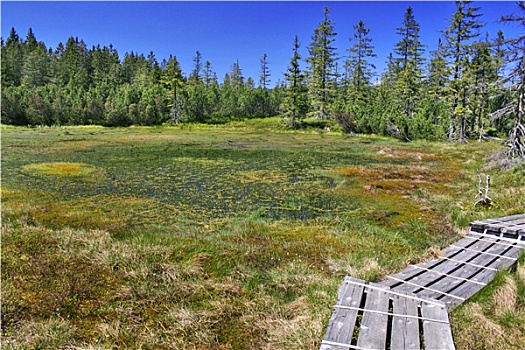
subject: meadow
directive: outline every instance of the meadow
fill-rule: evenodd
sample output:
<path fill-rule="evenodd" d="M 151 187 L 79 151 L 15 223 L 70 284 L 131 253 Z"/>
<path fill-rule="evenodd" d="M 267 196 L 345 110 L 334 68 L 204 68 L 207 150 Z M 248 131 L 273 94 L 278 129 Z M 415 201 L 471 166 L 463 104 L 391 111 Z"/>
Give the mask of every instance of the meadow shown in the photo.
<path fill-rule="evenodd" d="M 525 206 L 525 166 L 509 171 L 488 167 L 492 154 L 503 149 L 500 141 L 463 144 L 419 141 L 409 143 L 378 136 L 350 135 L 313 128 L 291 131 L 281 126 L 278 117 L 215 125 L 193 124 L 169 127 L 136 127 L 124 128 L 78 127 L 33 128 L 2 127 L 2 349 L 108 349 L 119 348 L 168 349 L 318 349 L 344 275 L 374 281 L 439 253 L 440 249 L 457 240 L 472 220 L 522 213 Z M 496 348 L 506 344 L 520 344 L 525 338 L 525 273 L 520 265 L 515 271 L 503 272 L 485 294 L 453 313 L 454 332 L 463 339 L 458 348 Z M 479 170 L 492 176 L 491 207 L 475 206 Z M 497 306 L 502 288 L 513 289 L 514 303 Z"/>

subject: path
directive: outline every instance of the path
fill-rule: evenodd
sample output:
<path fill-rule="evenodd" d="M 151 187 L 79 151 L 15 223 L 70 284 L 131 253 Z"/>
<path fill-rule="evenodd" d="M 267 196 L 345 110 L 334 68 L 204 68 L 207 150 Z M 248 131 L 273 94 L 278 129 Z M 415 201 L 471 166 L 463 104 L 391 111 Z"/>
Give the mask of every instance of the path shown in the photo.
<path fill-rule="evenodd" d="M 443 251 L 443 256 L 418 265 L 411 265 L 399 273 L 387 276 L 387 279 L 378 283 L 370 283 L 347 276 L 339 289 L 339 297 L 321 345 L 321 350 L 376 349 L 455 349 L 448 317 L 448 312 L 475 294 L 493 279 L 498 269 L 507 268 L 515 264 L 525 246 L 525 214 L 471 222 L 469 234 Z"/>

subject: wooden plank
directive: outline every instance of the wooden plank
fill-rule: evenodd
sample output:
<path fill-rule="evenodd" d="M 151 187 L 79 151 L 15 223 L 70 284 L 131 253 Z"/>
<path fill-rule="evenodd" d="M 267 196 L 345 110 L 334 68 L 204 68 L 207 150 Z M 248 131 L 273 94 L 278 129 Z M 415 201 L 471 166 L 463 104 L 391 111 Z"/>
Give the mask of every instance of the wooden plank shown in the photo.
<path fill-rule="evenodd" d="M 508 216 L 502 217 L 489 219 L 481 220 L 481 221 L 493 223 L 494 222 L 505 222 L 512 221 L 518 219 L 525 219 L 525 214 L 517 214 L 515 215 Z"/>
<path fill-rule="evenodd" d="M 474 243 L 474 237 L 472 236 L 466 236 L 454 243 L 454 245 L 464 247 L 468 246 Z M 449 249 L 450 249 L 454 250 L 450 246 L 448 247 L 443 249 L 442 252 L 446 254 L 448 253 Z"/>
<path fill-rule="evenodd" d="M 512 264 L 513 259 L 504 259 L 498 256 L 513 249 L 507 246 L 493 244 L 482 251 L 478 252 L 473 250 L 470 252 L 475 255 L 470 259 L 466 259 L 465 263 L 461 267 L 449 272 L 448 275 L 427 286 L 431 289 L 418 291 L 418 295 L 429 298 L 434 298 L 442 301 L 446 303 L 448 307 L 461 303 L 461 300 L 455 297 L 467 298 L 479 291 L 484 286 L 474 283 L 468 283 L 464 279 L 472 279 L 476 282 L 487 284 L 486 276 L 494 276 L 490 273 L 495 272 L 493 269 L 506 262 Z M 436 290 L 443 292 L 443 293 L 436 292 Z"/>
<path fill-rule="evenodd" d="M 454 278 L 455 277 L 461 277 L 465 279 L 470 279 L 486 266 L 490 269 L 493 268 L 486 265 L 498 258 L 498 256 L 508 249 L 504 246 L 492 245 L 487 247 L 483 251 L 469 250 L 469 255 L 464 255 L 463 257 L 469 256 L 469 258 L 465 260 L 461 267 L 450 273 L 451 276 L 448 276 L 444 278 L 437 283 L 431 286 L 435 289 L 442 290 L 449 293 L 456 288 L 463 283 L 462 281 Z M 475 284 L 468 284 L 468 288 L 476 288 Z M 426 295 L 428 297 L 432 297 L 434 296 Z M 485 281 L 477 281 L 481 283 Z"/>
<path fill-rule="evenodd" d="M 420 345 L 419 336 L 420 332 L 419 327 L 419 322 L 417 319 L 397 316 L 394 316 L 392 322 L 391 340 L 390 347 L 392 349 L 420 349 Z M 415 299 L 407 297 L 393 296 L 393 314 L 402 314 L 415 317 L 418 317 L 418 301 Z"/>
<path fill-rule="evenodd" d="M 443 272 L 436 270 L 431 270 L 434 271 L 436 273 L 442 274 L 443 276 L 447 276 L 452 277 L 455 279 L 456 279 L 470 283 L 478 284 L 484 286 L 485 286 L 485 283 L 479 282 L 475 280 L 461 277 L 454 274 L 455 271 L 451 271 Z M 420 269 L 424 269 L 424 268 L 420 266 L 415 266 Z"/>
<path fill-rule="evenodd" d="M 506 217 L 491 219 L 481 220 L 475 221 L 470 223 L 470 227 L 472 231 L 480 232 L 484 232 L 486 230 L 491 230 L 491 226 L 494 227 L 494 225 L 510 223 L 518 221 L 518 222 L 525 219 L 525 215 L 522 214 L 515 215 Z"/>
<path fill-rule="evenodd" d="M 433 262 L 431 267 L 432 271 L 425 271 L 425 273 L 418 273 L 411 272 L 410 277 L 416 276 L 405 280 L 410 283 L 404 285 L 398 281 L 393 288 L 394 290 L 410 292 L 422 296 L 441 300 L 449 304 L 451 300 L 456 304 L 461 302 L 461 300 L 453 296 L 464 297 L 451 292 L 451 291 L 465 283 L 464 279 L 476 278 L 473 281 L 484 283 L 484 281 L 475 277 L 484 268 L 473 265 L 479 265 L 483 266 L 485 259 L 494 260 L 503 250 L 510 248 L 506 245 L 499 245 L 497 241 L 490 239 L 470 239 L 467 237 L 455 243 L 468 248 L 465 250 L 460 247 L 450 247 L 448 256 L 453 256 L 455 260 L 465 259 L 465 264 L 455 261 L 448 261 L 437 264 Z M 468 283 L 465 288 L 471 288 L 479 290 L 483 286 L 475 287 L 476 283 Z M 499 258 L 501 260 L 512 260 Z M 452 296 L 447 296 L 447 294 L 452 294 Z M 417 288 L 418 284 L 421 288 Z"/>
<path fill-rule="evenodd" d="M 506 237 L 513 238 L 519 238 L 518 236 L 521 232 L 525 232 L 523 225 L 525 224 L 525 215 L 523 214 L 506 217 L 472 222 L 470 226 L 471 227 L 471 231 L 494 235 L 498 236 L 502 235 Z"/>
<path fill-rule="evenodd" d="M 391 275 L 392 276 L 403 280 L 411 277 L 417 274 L 421 274 L 422 272 L 414 267 L 415 266 L 408 266 L 408 267 L 401 271 L 401 272 Z M 392 288 L 401 283 L 391 279 L 387 279 L 383 281 L 381 281 L 381 284 L 389 287 Z"/>
<path fill-rule="evenodd" d="M 467 277 L 475 281 L 487 284 L 494 278 L 496 271 L 488 269 L 477 269 L 471 266 L 466 266 L 463 268 L 458 270 L 453 274 L 463 277 Z M 506 257 L 514 259 L 513 260 L 505 259 L 496 259 L 491 262 L 486 264 L 488 268 L 497 269 L 511 266 L 516 262 L 520 255 L 521 249 L 517 247 L 513 247 L 497 246 L 501 249 L 502 247 L 507 250 L 504 252 Z M 484 287 L 472 284 L 464 283 L 457 286 L 453 289 L 449 289 L 448 292 L 454 295 L 467 299 L 474 295 Z M 457 300 L 446 297 L 447 296 L 441 297 L 430 295 L 425 295 L 428 297 L 435 297 L 446 303 L 448 308 L 450 309 L 459 304 Z M 474 262 L 478 262 L 476 259 Z"/>
<path fill-rule="evenodd" d="M 521 240 L 519 240 L 515 238 L 511 238 L 496 236 L 497 235 L 486 234 L 474 232 L 471 231 L 470 234 L 471 235 L 475 237 L 481 237 L 488 240 L 490 239 L 497 240 L 499 245 L 500 244 L 504 244 L 504 243 L 512 245 L 518 244 L 524 247 L 525 247 L 525 242 Z"/>
<path fill-rule="evenodd" d="M 335 309 L 330 320 L 324 339 L 328 341 L 345 344 L 351 344 L 355 326 L 358 314 L 358 310 L 340 309 Z M 346 277 L 340 288 L 337 305 L 359 307 L 362 299 L 364 287 L 362 285 L 351 283 L 355 281 L 360 283 L 364 283 L 364 281 L 348 277 Z M 348 350 L 350 347 L 335 346 L 324 344 L 323 343 L 320 350 Z"/>
<path fill-rule="evenodd" d="M 515 247 L 510 249 L 506 252 L 506 256 L 515 259 L 514 262 L 509 260 L 496 260 L 489 264 L 488 267 L 496 268 L 498 269 L 503 268 L 507 268 L 513 265 L 518 259 L 522 251 L 519 247 Z M 487 283 L 491 281 L 496 273 L 495 271 L 484 269 L 486 270 L 479 271 L 479 273 L 471 277 L 476 280 L 482 282 Z M 461 286 L 454 291 L 455 295 L 461 296 L 465 298 L 469 298 L 477 292 L 474 288 L 470 288 L 466 286 Z"/>
<path fill-rule="evenodd" d="M 506 226 L 503 230 L 502 228 L 502 232 L 505 231 L 508 233 L 510 233 L 516 235 L 520 232 L 525 232 L 525 223 L 523 222 L 519 223 L 518 223 Z"/>
<path fill-rule="evenodd" d="M 460 240 L 452 245 L 457 246 L 461 248 L 457 248 L 450 246 L 446 250 L 451 252 L 446 254 L 446 256 L 451 258 L 455 257 L 460 254 L 462 254 L 461 249 L 462 248 L 468 248 L 482 251 L 488 248 L 493 245 L 494 245 L 494 241 L 489 239 L 482 239 L 482 238 L 475 240 L 471 240 L 470 244 L 468 239 Z"/>
<path fill-rule="evenodd" d="M 386 340 L 388 320 L 388 316 L 384 314 L 368 312 L 364 311 L 360 327 L 357 344 L 358 347 L 368 349 L 386 349 Z M 367 297 L 365 307 L 365 309 L 388 313 L 389 305 L 389 298 L 388 289 L 382 290 L 374 288 L 374 289 L 366 289 Z M 377 287 L 381 287 L 381 285 L 371 283 L 370 285 Z"/>
<path fill-rule="evenodd" d="M 473 259 L 478 253 L 474 251 L 465 250 L 460 248 L 458 248 L 447 255 L 447 258 L 452 256 L 454 260 L 448 260 L 450 261 L 436 266 L 436 272 L 432 271 L 428 271 L 418 276 L 406 281 L 425 287 L 433 289 L 442 290 L 433 286 L 442 280 L 446 280 L 445 285 L 450 283 L 457 285 L 462 282 L 459 280 L 454 280 L 443 276 L 443 272 L 448 274 L 462 267 L 462 261 L 468 261 Z M 490 243 L 486 242 L 478 241 L 470 246 L 479 249 L 485 249 L 490 248 Z M 418 294 L 417 289 L 412 289 L 411 291 Z"/>
<path fill-rule="evenodd" d="M 506 226 L 521 225 L 525 224 L 525 218 L 521 217 L 519 218 L 517 218 L 506 221 L 503 221 L 499 223 L 493 224 L 489 224 L 489 226 L 493 225 L 502 226 Z"/>
<path fill-rule="evenodd" d="M 521 219 L 518 221 L 513 221 L 506 223 L 489 224 L 484 228 L 492 231 L 496 231 L 500 233 L 514 233 L 520 230 L 525 229 L 525 226 Z"/>
<path fill-rule="evenodd" d="M 435 269 L 442 274 L 436 274 L 426 271 L 426 272 L 411 266 L 400 272 L 391 276 L 401 280 L 410 281 L 415 284 L 425 286 L 434 280 L 439 278 L 444 273 L 457 269 L 460 265 L 459 263 L 451 261 L 445 261 L 441 259 L 434 259 L 426 263 L 419 265 L 424 268 L 433 270 Z M 483 249 L 492 244 L 492 241 L 479 239 L 474 241 L 470 239 L 463 239 L 457 242 L 457 243 L 463 246 L 473 247 L 480 250 Z M 412 293 L 418 290 L 417 288 L 408 285 L 404 285 L 400 282 L 392 279 L 382 282 L 382 283 L 394 289 Z M 461 254 L 461 260 L 466 258 L 463 256 L 471 257 L 474 253 L 465 251 L 459 248 L 449 248 L 446 249 L 447 253 L 447 257 L 457 257 Z"/>
<path fill-rule="evenodd" d="M 411 282 L 416 285 L 425 286 L 425 281 L 426 281 L 438 278 L 444 273 L 451 271 L 459 267 L 459 263 L 454 262 L 441 259 L 435 259 L 429 262 L 415 266 L 411 266 L 405 270 L 398 274 L 390 275 L 395 278 Z M 398 281 L 391 281 L 387 284 L 393 289 L 411 293 L 413 293 L 419 289 L 411 284 L 404 284 Z M 442 274 L 438 274 L 431 271 L 436 270 Z"/>
<path fill-rule="evenodd" d="M 519 246 L 523 248 L 525 248 L 525 242 L 524 242 L 514 239 L 509 240 L 509 239 L 498 237 L 496 237 L 492 235 L 484 235 L 479 233 L 473 232 L 471 232 L 470 235 L 465 237 L 465 239 L 471 239 L 472 241 L 481 239 L 489 241 L 489 240 L 493 242 L 493 243 L 497 245 L 512 246 Z"/>
<path fill-rule="evenodd" d="M 442 350 L 455 349 L 450 324 L 445 323 L 433 322 L 425 320 L 423 323 L 423 336 L 426 350 Z M 421 305 L 421 313 L 424 318 L 435 319 L 449 322 L 447 310 L 444 306 L 440 307 L 431 304 L 423 303 Z"/>

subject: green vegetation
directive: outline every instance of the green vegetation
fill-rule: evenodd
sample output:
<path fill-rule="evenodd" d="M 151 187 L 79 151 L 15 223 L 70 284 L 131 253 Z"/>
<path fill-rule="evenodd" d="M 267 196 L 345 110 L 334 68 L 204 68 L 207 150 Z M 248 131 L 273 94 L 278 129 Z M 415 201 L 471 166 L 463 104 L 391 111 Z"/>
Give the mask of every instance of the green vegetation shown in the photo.
<path fill-rule="evenodd" d="M 467 303 L 453 312 L 451 320 L 457 348 L 462 349 L 522 349 L 525 337 L 525 262 L 523 255 L 518 265 L 512 272 L 506 271 L 499 271 L 495 280 Z"/>
<path fill-rule="evenodd" d="M 232 119 L 270 117 L 281 115 L 288 116 L 288 126 L 295 128 L 304 126 L 303 119 L 309 116 L 341 125 L 346 132 L 384 135 L 406 140 L 422 139 L 437 140 L 449 139 L 464 142 L 496 135 L 508 138 L 509 158 L 525 158 L 524 91 L 525 69 L 523 69 L 525 37 L 506 38 L 501 30 L 497 33 L 489 33 L 480 41 L 483 26 L 478 9 L 468 1 L 456 1 L 456 8 L 436 50 L 425 58 L 425 44 L 420 41 L 420 26 L 412 9 L 408 7 L 396 31 L 399 41 L 393 44 L 385 72 L 377 72 L 370 59 L 374 57 L 373 33 L 362 20 L 353 26 L 355 32 L 341 34 L 350 38 L 350 47 L 336 49 L 336 27 L 328 7 L 324 8 L 322 20 L 314 30 L 307 48 L 309 57 L 299 55 L 300 39 L 295 35 L 291 61 L 282 79 L 274 78 L 275 86 L 269 87 L 271 78 L 268 55 L 262 54 L 258 87 L 252 77 L 245 77 L 237 60 L 220 83 L 210 61 L 205 61 L 200 52 L 196 50 L 190 75 L 185 75 L 175 55 L 158 61 L 152 50 L 148 55 L 126 52 L 122 57 L 112 45 L 88 47 L 81 39 L 70 37 L 53 49 L 38 41 L 30 27 L 24 40 L 12 27 L 6 40 L 1 42 L 2 123 L 21 126 L 61 125 L 148 126 L 194 122 L 225 123 Z M 523 26 L 525 3 L 518 2 L 519 14 L 503 16 L 500 20 Z M 348 57 L 340 57 L 343 52 L 348 52 Z M 301 60 L 308 64 L 303 70 Z"/>
<path fill-rule="evenodd" d="M 460 144 L 419 141 L 407 143 L 379 136 L 347 136 L 338 131 L 328 132 L 313 126 L 290 132 L 278 117 L 228 122 L 220 125 L 186 124 L 175 127 L 104 128 L 100 127 L 2 128 L 2 349 L 54 349 L 62 347 L 168 349 L 178 348 L 221 349 L 317 349 L 327 325 L 342 277 L 347 274 L 372 281 L 418 261 L 458 238 L 457 230 L 473 220 L 522 212 L 525 205 L 525 167 L 506 172 L 496 169 L 485 169 L 493 178 L 491 193 L 494 205 L 490 208 L 474 207 L 477 190 L 477 172 L 501 145 L 495 142 Z M 523 283 L 511 274 L 520 294 L 515 314 L 498 317 L 502 333 L 515 332 L 516 323 L 523 325 Z M 458 316 L 456 330 L 470 322 Z M 484 312 L 497 312 L 488 307 L 482 306 Z"/>

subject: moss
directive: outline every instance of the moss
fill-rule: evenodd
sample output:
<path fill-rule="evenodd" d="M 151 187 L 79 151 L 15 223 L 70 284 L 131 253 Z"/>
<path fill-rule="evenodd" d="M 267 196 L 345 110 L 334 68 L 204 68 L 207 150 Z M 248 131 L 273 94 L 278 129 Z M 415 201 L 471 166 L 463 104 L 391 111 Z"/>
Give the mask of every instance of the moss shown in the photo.
<path fill-rule="evenodd" d="M 524 186 L 518 173 L 494 172 L 494 207 L 485 210 L 473 206 L 479 170 L 485 157 L 500 146 L 494 143 L 460 145 L 449 143 L 416 142 L 405 144 L 388 138 L 362 135 L 351 137 L 313 127 L 294 131 L 279 127 L 279 118 L 212 125 L 199 125 L 153 128 L 48 128 L 44 129 L 2 128 L 3 155 L 2 218 L 11 235 L 2 237 L 2 281 L 9 296 L 2 305 L 3 315 L 13 321 L 4 323 L 14 337 L 23 324 L 51 322 L 57 304 L 62 316 L 72 314 L 70 323 L 60 326 L 64 346 L 91 346 L 162 349 L 193 347 L 198 348 L 279 348 L 318 348 L 343 274 L 373 280 L 399 270 L 456 239 L 455 229 L 473 219 L 507 214 L 524 207 L 519 196 Z M 57 289 L 64 298 L 52 297 L 59 280 L 59 272 L 74 289 Z M 48 332 L 34 324 L 26 328 Z M 500 322 L 507 328 L 507 320 L 521 321 L 517 317 Z M 518 283 L 518 295 L 522 295 L 524 287 Z"/>

